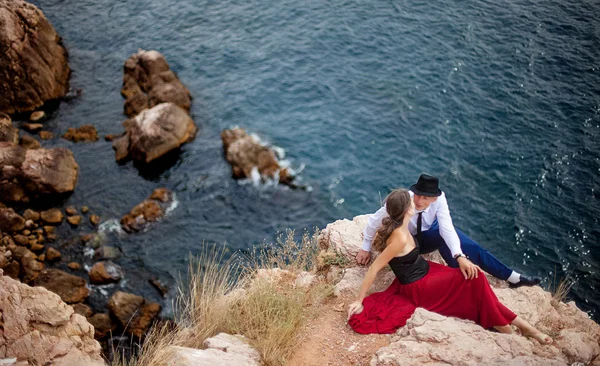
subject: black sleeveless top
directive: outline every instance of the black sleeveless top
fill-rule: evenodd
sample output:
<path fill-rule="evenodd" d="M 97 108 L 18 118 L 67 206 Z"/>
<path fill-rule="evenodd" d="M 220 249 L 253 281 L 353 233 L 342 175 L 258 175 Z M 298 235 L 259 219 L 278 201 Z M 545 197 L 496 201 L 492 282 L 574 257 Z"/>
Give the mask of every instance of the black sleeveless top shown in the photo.
<path fill-rule="evenodd" d="M 419 244 L 416 238 L 414 238 L 416 246 L 414 249 L 407 254 L 399 257 L 394 257 L 389 261 L 389 265 L 401 284 L 409 284 L 423 278 L 428 273 L 429 267 L 428 263 L 419 253 Z"/>

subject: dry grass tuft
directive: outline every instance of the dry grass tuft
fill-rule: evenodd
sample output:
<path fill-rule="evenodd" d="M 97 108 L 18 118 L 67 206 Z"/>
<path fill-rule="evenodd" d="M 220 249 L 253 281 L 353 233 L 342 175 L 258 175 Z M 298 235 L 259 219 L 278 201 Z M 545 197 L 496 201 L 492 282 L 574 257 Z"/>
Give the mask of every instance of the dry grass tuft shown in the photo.
<path fill-rule="evenodd" d="M 569 275 L 562 279 L 557 284 L 556 273 L 554 279 L 550 285 L 550 292 L 552 293 L 552 297 L 551 304 L 555 307 L 560 303 L 565 301 L 567 298 L 567 296 L 574 284 L 574 282 Z"/>
<path fill-rule="evenodd" d="M 136 359 L 113 361 L 112 366 L 145 366 L 164 365 L 170 356 L 168 346 L 173 345 L 185 347 L 200 348 L 205 340 L 221 332 L 244 335 L 260 354 L 265 365 L 283 365 L 293 350 L 300 328 L 311 312 L 311 306 L 322 302 L 333 293 L 333 286 L 321 282 L 305 288 L 296 286 L 294 279 L 296 274 L 304 270 L 312 271 L 316 266 L 318 250 L 317 240 L 318 231 L 311 235 L 305 233 L 300 242 L 294 241 L 294 231 L 287 231 L 285 236 L 280 236 L 276 245 L 255 250 L 245 258 L 234 256 L 225 261 L 226 249 L 204 249 L 198 258 L 190 258 L 187 283 L 181 281 L 175 311 L 175 320 L 177 327 L 156 327 L 147 335 Z M 284 276 L 278 281 L 267 278 L 258 278 L 256 274 L 260 268 L 280 268 L 290 272 L 291 276 Z M 236 277 L 240 268 L 242 275 Z"/>

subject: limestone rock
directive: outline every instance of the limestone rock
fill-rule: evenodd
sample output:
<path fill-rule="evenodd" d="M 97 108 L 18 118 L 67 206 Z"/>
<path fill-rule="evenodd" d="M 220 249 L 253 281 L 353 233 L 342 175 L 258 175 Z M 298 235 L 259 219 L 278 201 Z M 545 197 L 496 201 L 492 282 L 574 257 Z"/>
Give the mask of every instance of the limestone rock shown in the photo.
<path fill-rule="evenodd" d="M 96 366 L 104 365 L 101 355 L 101 349 L 99 343 L 93 339 L 93 329 L 84 317 L 74 313 L 72 308 L 61 301 L 58 296 L 40 287 L 31 287 L 2 275 L 0 279 L 0 306 L 2 317 L 3 330 L 0 334 L 0 359 L 13 358 L 24 360 L 31 365 L 81 366 L 85 365 Z"/>
<path fill-rule="evenodd" d="M 117 282 L 123 277 L 123 272 L 121 267 L 110 261 L 102 261 L 94 264 L 90 270 L 89 275 L 91 283 L 98 284 L 104 284 L 108 283 Z"/>
<path fill-rule="evenodd" d="M 253 137 L 247 134 L 245 130 L 240 128 L 229 129 L 222 131 L 221 136 L 224 148 L 226 160 L 232 165 L 232 174 L 234 178 L 253 178 L 253 175 L 258 175 L 261 180 L 274 179 L 283 184 L 291 184 L 293 178 L 287 168 L 282 168 L 279 163 L 274 150 L 267 146 L 263 145 Z"/>
<path fill-rule="evenodd" d="M 148 163 L 179 147 L 183 144 L 193 139 L 197 131 L 197 127 L 186 111 L 172 103 L 162 103 L 143 111 L 133 118 L 123 122 L 126 130 L 125 135 L 113 141 L 113 147 L 116 151 L 116 160 L 122 160 L 129 156 L 136 160 Z"/>
<path fill-rule="evenodd" d="M 208 365 L 236 366 L 239 365 L 261 365 L 260 354 L 248 344 L 244 337 L 240 335 L 233 336 L 225 333 L 221 333 L 203 342 L 205 349 L 201 350 L 175 346 L 171 346 L 168 351 L 170 357 L 167 364 L 183 366 Z"/>
<path fill-rule="evenodd" d="M 70 141 L 77 142 L 89 142 L 98 140 L 98 135 L 96 129 L 93 125 L 85 125 L 78 128 L 69 128 L 65 134 L 61 137 Z"/>
<path fill-rule="evenodd" d="M 369 267 L 350 267 L 352 268 L 347 268 L 342 271 L 342 279 L 334 286 L 334 296 L 340 296 L 344 293 L 349 293 L 357 295 L 363 280 Z M 391 270 L 387 267 L 378 272 L 377 276 L 373 284 L 370 288 L 369 293 L 381 291 L 385 290 L 392 282 L 394 280 L 395 276 Z"/>
<path fill-rule="evenodd" d="M 13 126 L 11 118 L 7 115 L 3 113 L 0 113 L 0 141 L 16 143 L 18 140 L 18 129 Z"/>
<path fill-rule="evenodd" d="M 49 100 L 57 99 L 67 94 L 70 71 L 67 60 L 67 52 L 61 43 L 61 39 L 39 8 L 22 0 L 0 0 L 0 19 L 2 19 L 2 32 L 0 32 L 0 93 L 0 112 L 11 114 L 35 110 Z"/>
<path fill-rule="evenodd" d="M 41 286 L 59 295 L 64 302 L 69 303 L 78 303 L 83 301 L 89 296 L 89 290 L 86 286 L 86 281 L 82 278 L 72 275 L 57 269 L 44 269 L 35 281 L 36 286 Z"/>
<path fill-rule="evenodd" d="M 355 256 L 362 247 L 362 241 L 363 231 L 367 223 L 368 215 L 356 216 L 352 221 L 347 219 L 338 220 L 333 223 L 328 224 L 319 234 L 318 241 L 320 248 L 336 255 L 340 255 L 344 257 L 344 262 L 351 264 L 356 264 Z"/>
<path fill-rule="evenodd" d="M 178 106 L 188 112 L 191 106 L 191 96 L 189 90 L 182 84 L 173 71 L 171 71 L 167 62 L 162 54 L 153 50 L 149 51 L 139 50 L 136 54 L 132 55 L 124 64 L 124 70 L 123 83 L 121 94 L 126 98 L 124 112 L 129 117 L 135 116 L 145 109 L 151 108 L 163 102 L 170 102 Z"/>
<path fill-rule="evenodd" d="M 140 338 L 148 329 L 154 319 L 159 313 L 161 309 L 160 305 L 156 303 L 152 303 L 139 296 L 133 294 L 117 291 L 111 297 L 108 303 L 108 307 L 113 315 L 114 315 L 126 332 Z"/>
<path fill-rule="evenodd" d="M 0 231 L 5 232 L 15 232 L 23 230 L 25 226 L 25 219 L 21 216 L 14 212 L 13 208 L 0 208 Z"/>

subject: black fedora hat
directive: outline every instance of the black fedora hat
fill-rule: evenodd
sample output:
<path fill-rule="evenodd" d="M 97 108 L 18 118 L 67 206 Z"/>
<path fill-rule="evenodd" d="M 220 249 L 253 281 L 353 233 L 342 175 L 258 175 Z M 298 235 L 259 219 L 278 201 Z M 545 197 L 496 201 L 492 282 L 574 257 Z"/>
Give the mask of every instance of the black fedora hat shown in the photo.
<path fill-rule="evenodd" d="M 442 192 L 439 188 L 439 182 L 438 178 L 425 174 L 421 174 L 416 184 L 412 185 L 410 188 L 411 191 L 418 195 L 432 197 L 436 197 L 441 196 Z"/>

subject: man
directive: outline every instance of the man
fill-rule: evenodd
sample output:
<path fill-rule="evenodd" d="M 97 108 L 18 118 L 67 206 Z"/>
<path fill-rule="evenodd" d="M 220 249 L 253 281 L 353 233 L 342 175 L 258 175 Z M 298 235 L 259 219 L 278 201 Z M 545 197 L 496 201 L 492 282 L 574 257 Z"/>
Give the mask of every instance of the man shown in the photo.
<path fill-rule="evenodd" d="M 495 277 L 509 282 L 509 287 L 516 288 L 523 286 L 533 286 L 541 283 L 541 278 L 522 275 L 510 269 L 477 243 L 458 230 L 454 228 L 445 195 L 439 188 L 439 182 L 437 178 L 423 173 L 419 178 L 417 183 L 410 187 L 410 193 L 413 198 L 417 214 L 412 217 L 409 222 L 409 229 L 419 242 L 421 254 L 429 253 L 438 249 L 449 267 L 459 268 L 466 279 L 476 278 L 478 272 L 482 269 Z M 385 205 L 369 217 L 367 226 L 364 230 L 364 235 L 362 247 L 356 257 L 357 263 L 365 265 L 370 261 L 370 250 L 373 238 L 387 213 Z"/>

